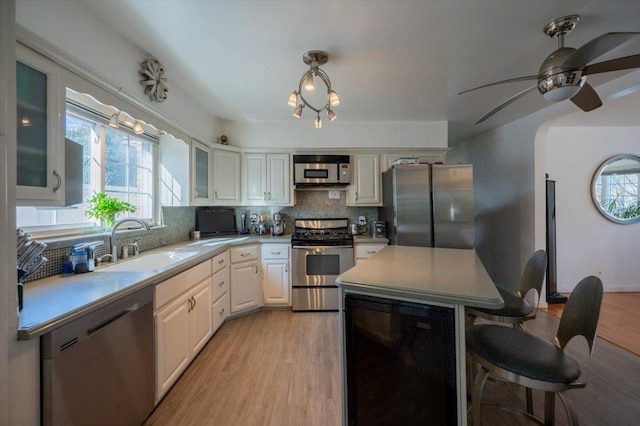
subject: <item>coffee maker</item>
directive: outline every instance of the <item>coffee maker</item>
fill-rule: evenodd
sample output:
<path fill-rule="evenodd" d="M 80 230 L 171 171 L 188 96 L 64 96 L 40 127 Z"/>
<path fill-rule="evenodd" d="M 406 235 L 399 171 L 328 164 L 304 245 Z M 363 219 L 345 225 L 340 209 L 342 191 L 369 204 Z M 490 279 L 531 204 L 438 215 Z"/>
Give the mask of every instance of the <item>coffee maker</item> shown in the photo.
<path fill-rule="evenodd" d="M 274 221 L 273 230 L 273 235 L 275 236 L 279 236 L 283 235 L 285 226 L 284 222 L 282 219 L 282 215 L 279 213 L 275 213 L 273 216 L 273 223 Z"/>

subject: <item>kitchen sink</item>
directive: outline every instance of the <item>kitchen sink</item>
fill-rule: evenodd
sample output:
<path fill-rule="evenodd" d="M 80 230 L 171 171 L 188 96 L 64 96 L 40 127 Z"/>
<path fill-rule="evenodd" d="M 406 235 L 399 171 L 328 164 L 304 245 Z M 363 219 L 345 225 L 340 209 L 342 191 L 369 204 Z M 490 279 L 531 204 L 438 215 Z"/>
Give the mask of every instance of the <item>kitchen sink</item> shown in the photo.
<path fill-rule="evenodd" d="M 97 272 L 143 272 L 161 269 L 189 258 L 199 253 L 196 251 L 168 251 L 166 252 L 162 252 L 146 254 L 112 265 L 96 269 Z"/>

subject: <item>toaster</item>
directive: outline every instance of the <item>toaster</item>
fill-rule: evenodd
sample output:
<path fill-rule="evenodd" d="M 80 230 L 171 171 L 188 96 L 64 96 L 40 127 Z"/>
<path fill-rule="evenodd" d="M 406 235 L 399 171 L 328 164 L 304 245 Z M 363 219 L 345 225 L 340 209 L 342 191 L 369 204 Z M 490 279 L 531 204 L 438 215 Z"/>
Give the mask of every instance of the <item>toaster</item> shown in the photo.
<path fill-rule="evenodd" d="M 374 238 L 386 238 L 387 236 L 386 223 L 385 221 L 373 221 L 370 226 L 371 226 L 370 235 Z"/>

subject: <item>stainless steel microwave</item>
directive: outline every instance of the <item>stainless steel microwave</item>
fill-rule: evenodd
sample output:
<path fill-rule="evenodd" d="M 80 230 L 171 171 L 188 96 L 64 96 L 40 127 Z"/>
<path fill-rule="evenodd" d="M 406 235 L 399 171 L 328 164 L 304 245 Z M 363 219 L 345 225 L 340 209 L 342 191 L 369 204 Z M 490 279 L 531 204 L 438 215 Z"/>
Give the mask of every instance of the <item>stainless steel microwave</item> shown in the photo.
<path fill-rule="evenodd" d="M 293 155 L 294 171 L 294 182 L 297 187 L 330 186 L 346 186 L 350 184 L 351 180 L 350 155 Z"/>

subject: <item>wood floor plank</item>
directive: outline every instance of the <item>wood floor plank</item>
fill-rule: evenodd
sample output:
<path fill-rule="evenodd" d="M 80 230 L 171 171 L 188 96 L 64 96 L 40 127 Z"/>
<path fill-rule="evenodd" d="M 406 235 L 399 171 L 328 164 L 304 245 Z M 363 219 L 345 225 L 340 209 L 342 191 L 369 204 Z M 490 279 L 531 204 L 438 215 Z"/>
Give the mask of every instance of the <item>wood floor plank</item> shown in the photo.
<path fill-rule="evenodd" d="M 144 425 L 289 426 L 339 426 L 341 422 L 341 407 L 338 350 L 338 313 L 295 313 L 288 311 L 263 311 L 226 322 L 191 365 L 147 420 Z M 586 388 L 569 391 L 580 416 L 582 426 L 635 425 L 640 417 L 640 358 L 602 339 L 597 339 Z M 524 390 L 500 383 L 488 383 L 483 400 L 524 406 Z M 528 322 L 529 332 L 551 339 L 556 334 L 558 319 L 541 311 L 536 320 Z M 487 408 L 483 414 L 484 424 L 492 426 L 530 424 L 509 413 Z M 537 413 L 543 413 L 543 394 L 534 391 L 534 405 Z M 568 424 L 559 401 L 556 406 L 556 417 L 559 426 Z M 586 359 L 578 344 L 569 348 L 584 365 Z"/>

